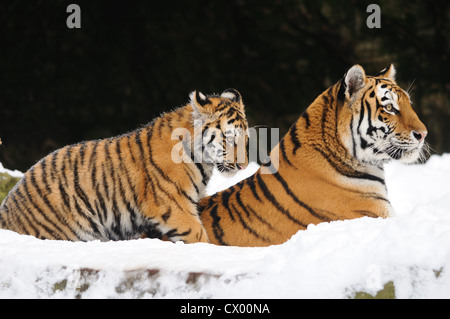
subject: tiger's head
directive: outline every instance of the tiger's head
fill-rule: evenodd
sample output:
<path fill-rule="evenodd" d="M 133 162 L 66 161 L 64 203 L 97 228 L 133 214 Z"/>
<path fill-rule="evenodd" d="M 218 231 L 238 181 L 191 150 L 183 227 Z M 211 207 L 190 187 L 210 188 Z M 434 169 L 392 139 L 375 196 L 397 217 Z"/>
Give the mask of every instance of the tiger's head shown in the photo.
<path fill-rule="evenodd" d="M 219 95 L 210 95 L 206 96 L 198 91 L 193 91 L 190 95 L 191 105 L 193 110 L 192 115 L 194 123 L 194 148 L 196 156 L 202 155 L 202 162 L 215 166 L 223 175 L 230 176 L 234 175 L 238 170 L 246 168 L 248 164 L 247 146 L 248 140 L 248 125 L 244 110 L 244 106 L 241 95 L 236 89 L 227 89 Z"/>
<path fill-rule="evenodd" d="M 354 65 L 346 74 L 341 82 L 340 94 L 347 111 L 351 113 L 351 120 L 349 133 L 344 142 L 349 152 L 361 162 L 376 165 L 392 160 L 396 160 L 406 163 L 413 163 L 424 158 L 423 154 L 427 130 L 413 109 L 409 94 L 397 85 L 395 78 L 396 70 L 392 64 L 375 76 L 366 76 L 364 69 L 358 65 Z"/>

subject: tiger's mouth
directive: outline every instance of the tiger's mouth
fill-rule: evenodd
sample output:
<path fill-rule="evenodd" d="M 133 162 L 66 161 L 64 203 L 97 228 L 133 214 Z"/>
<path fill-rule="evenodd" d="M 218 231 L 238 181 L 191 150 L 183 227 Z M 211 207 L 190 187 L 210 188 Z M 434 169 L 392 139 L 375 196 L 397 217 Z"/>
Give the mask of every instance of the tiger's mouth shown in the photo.
<path fill-rule="evenodd" d="M 385 152 L 391 159 L 399 161 L 407 164 L 411 164 L 419 162 L 425 159 L 425 155 L 423 151 L 425 143 L 400 145 L 396 143 L 392 143 L 390 146 L 385 149 Z"/>
<path fill-rule="evenodd" d="M 427 143 L 422 140 L 418 142 L 410 140 L 399 140 L 394 137 L 387 139 L 381 139 L 372 144 L 369 148 L 371 151 L 372 156 L 362 161 L 375 165 L 386 164 L 394 160 L 407 164 L 421 163 L 426 161 L 430 152 L 430 148 Z"/>
<path fill-rule="evenodd" d="M 397 160 L 401 160 L 402 158 L 403 157 L 409 153 L 411 153 L 415 151 L 416 150 L 410 150 L 402 147 L 398 147 L 392 146 L 386 150 L 386 152 L 392 159 Z"/>
<path fill-rule="evenodd" d="M 217 168 L 221 174 L 228 176 L 232 176 L 236 174 L 239 170 L 242 170 L 246 168 L 242 165 L 238 163 L 217 163 Z"/>

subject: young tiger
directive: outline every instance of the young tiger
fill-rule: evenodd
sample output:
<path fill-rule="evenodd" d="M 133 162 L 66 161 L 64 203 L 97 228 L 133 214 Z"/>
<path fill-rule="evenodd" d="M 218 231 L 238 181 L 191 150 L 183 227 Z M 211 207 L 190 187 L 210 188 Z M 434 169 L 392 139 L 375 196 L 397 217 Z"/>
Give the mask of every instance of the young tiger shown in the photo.
<path fill-rule="evenodd" d="M 4 200 L 0 208 L 0 227 L 39 238 L 77 241 L 100 240 L 120 240 L 138 238 L 147 230 L 155 228 L 172 240 L 181 240 L 187 243 L 209 241 L 197 213 L 197 201 L 206 194 L 205 188 L 215 166 L 224 174 L 232 175 L 247 165 L 245 153 L 239 164 L 235 153 L 225 151 L 230 143 L 235 147 L 246 137 L 247 125 L 242 98 L 239 92 L 229 88 L 220 95 L 206 96 L 197 91 L 191 92 L 189 104 L 157 118 L 145 127 L 121 136 L 100 140 L 90 141 L 64 147 L 45 157 L 28 170 Z"/>
<path fill-rule="evenodd" d="M 361 66 L 355 65 L 347 73 L 344 78 L 321 94 L 306 110 L 270 154 L 271 163 L 262 166 L 254 175 L 232 187 L 209 197 L 204 198 L 199 202 L 201 219 L 211 242 L 216 244 L 242 246 L 265 246 L 283 243 L 299 230 L 304 229 L 310 224 L 363 217 L 388 217 L 394 214 L 388 199 L 383 170 L 383 164 L 392 160 L 413 163 L 422 157 L 427 129 L 412 109 L 409 95 L 395 83 L 395 67 L 391 65 L 376 76 L 367 76 Z"/>

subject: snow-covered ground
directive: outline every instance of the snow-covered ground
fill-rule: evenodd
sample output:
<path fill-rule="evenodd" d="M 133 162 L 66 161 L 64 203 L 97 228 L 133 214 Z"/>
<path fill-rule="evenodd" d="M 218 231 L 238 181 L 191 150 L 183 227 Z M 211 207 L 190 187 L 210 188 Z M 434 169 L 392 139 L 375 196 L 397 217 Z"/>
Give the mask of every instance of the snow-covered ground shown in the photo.
<path fill-rule="evenodd" d="M 8 174 L 13 177 L 22 177 L 23 175 L 23 173 L 17 170 L 10 170 L 3 167 L 2 163 L 0 163 L 0 172 L 4 172 Z"/>
<path fill-rule="evenodd" d="M 0 229 L 0 297 L 25 298 L 45 297 L 72 298 L 76 297 L 91 298 L 134 298 L 139 297 L 190 298 L 352 298 L 358 290 L 374 294 L 389 283 L 394 285 L 396 298 L 450 298 L 450 153 L 442 156 L 433 156 L 426 164 L 407 166 L 395 163 L 386 166 L 386 178 L 391 201 L 398 215 L 389 219 L 376 219 L 366 218 L 313 225 L 295 235 L 285 244 L 263 248 L 220 247 L 207 244 L 181 244 L 148 239 L 119 242 L 78 242 L 44 241 Z M 210 193 L 228 187 L 256 170 L 258 165 L 252 165 L 230 181 L 215 175 L 208 189 Z"/>

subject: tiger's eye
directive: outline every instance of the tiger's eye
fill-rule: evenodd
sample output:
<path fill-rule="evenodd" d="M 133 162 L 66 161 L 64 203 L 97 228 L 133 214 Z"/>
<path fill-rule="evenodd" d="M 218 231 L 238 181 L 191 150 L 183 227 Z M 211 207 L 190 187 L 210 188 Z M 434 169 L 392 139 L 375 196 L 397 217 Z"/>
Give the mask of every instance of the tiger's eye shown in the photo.
<path fill-rule="evenodd" d="M 391 104 L 389 104 L 384 107 L 386 111 L 390 112 L 393 111 L 393 105 Z"/>

